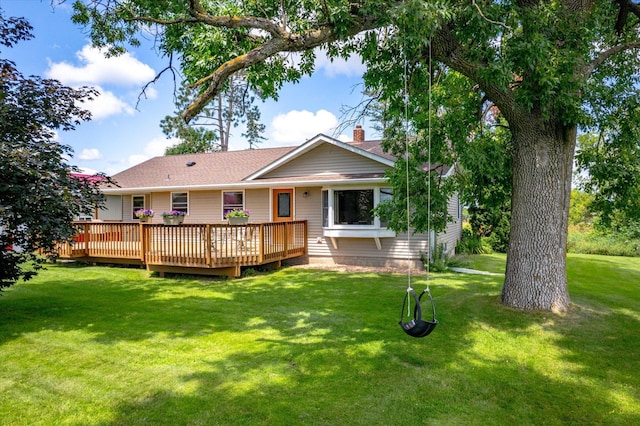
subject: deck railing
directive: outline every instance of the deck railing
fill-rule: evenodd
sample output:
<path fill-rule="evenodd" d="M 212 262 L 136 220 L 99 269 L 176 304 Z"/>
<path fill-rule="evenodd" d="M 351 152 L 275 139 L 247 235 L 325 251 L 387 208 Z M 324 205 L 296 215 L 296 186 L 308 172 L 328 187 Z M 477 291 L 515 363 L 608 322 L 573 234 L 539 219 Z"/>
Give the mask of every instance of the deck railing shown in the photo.
<path fill-rule="evenodd" d="M 137 262 L 148 265 L 160 265 L 172 267 L 217 268 L 258 265 L 303 255 L 307 252 L 307 232 L 306 221 L 252 223 L 244 225 L 212 224 L 183 224 L 176 226 L 157 224 L 82 222 L 76 222 L 77 233 L 72 244 L 64 243 L 59 246 L 59 255 L 63 258 L 80 258 L 97 261 L 101 260 L 126 263 Z"/>

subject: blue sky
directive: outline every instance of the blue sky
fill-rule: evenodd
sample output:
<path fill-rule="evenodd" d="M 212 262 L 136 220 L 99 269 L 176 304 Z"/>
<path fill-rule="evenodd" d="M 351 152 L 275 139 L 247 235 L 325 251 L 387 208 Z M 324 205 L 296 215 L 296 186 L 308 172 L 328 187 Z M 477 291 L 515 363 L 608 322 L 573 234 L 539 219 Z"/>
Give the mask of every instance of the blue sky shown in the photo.
<path fill-rule="evenodd" d="M 65 85 L 76 87 L 85 85 L 97 88 L 101 94 L 89 107 L 94 117 L 92 121 L 81 124 L 75 131 L 59 133 L 59 141 L 74 148 L 74 158 L 69 161 L 89 172 L 97 171 L 114 174 L 154 156 L 162 155 L 166 147 L 175 143 L 165 137 L 159 126 L 160 120 L 175 110 L 173 103 L 173 81 L 170 75 L 163 76 L 148 92 L 148 96 L 138 101 L 143 86 L 168 64 L 165 58 L 161 58 L 153 48 L 151 41 L 121 57 L 107 59 L 98 51 L 91 47 L 85 29 L 70 22 L 70 1 L 52 9 L 49 0 L 3 0 L 0 4 L 6 16 L 24 16 L 34 28 L 35 39 L 20 43 L 11 49 L 2 48 L 1 56 L 13 60 L 23 74 L 59 79 Z M 319 54 L 314 75 L 303 79 L 300 83 L 287 85 L 281 90 L 278 101 L 269 100 L 260 104 L 263 122 L 266 126 L 265 141 L 260 147 L 299 145 L 320 132 L 349 141 L 352 132 L 348 128 L 342 135 L 336 134 L 335 129 L 342 119 L 341 106 L 355 106 L 361 99 L 361 78 L 364 68 L 357 57 L 348 62 L 340 61 L 331 63 Z M 249 144 L 241 138 L 242 128 L 233 129 L 230 150 L 247 149 Z M 378 138 L 366 123 L 362 123 L 368 139 Z"/>

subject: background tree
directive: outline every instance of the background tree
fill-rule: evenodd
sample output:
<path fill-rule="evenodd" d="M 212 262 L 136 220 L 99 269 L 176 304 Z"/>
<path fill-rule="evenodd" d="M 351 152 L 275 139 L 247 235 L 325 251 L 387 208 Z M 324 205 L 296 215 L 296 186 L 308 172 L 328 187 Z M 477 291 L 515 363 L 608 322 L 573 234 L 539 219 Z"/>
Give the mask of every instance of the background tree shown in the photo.
<path fill-rule="evenodd" d="M 82 121 L 90 119 L 90 114 L 77 106 L 96 95 L 95 91 L 85 88 L 77 90 L 62 86 L 59 82 L 36 77 L 26 78 L 17 70 L 13 62 L 0 58 L 0 186 L 0 289 L 11 285 L 20 279 L 27 280 L 35 274 L 46 259 L 34 253 L 40 249 L 45 256 L 52 256 L 55 242 L 68 240 L 74 233 L 72 222 L 75 216 L 92 213 L 102 200 L 98 179 L 82 179 L 75 176 L 81 170 L 67 164 L 65 158 L 71 156 L 71 148 L 57 143 L 55 130 L 71 130 Z M 11 47 L 19 41 L 32 38 L 32 27 L 24 18 L 5 17 L 0 8 L 0 46 Z"/>
<path fill-rule="evenodd" d="M 161 127 L 166 136 L 177 138 L 181 140 L 177 145 L 167 148 L 164 155 L 170 155 L 203 152 L 222 151 L 228 151 L 231 129 L 244 124 L 246 129 L 241 135 L 248 141 L 250 150 L 265 139 L 262 135 L 266 126 L 260 122 L 261 114 L 259 107 L 255 103 L 259 97 L 249 86 L 245 78 L 241 75 L 233 75 L 225 85 L 225 90 L 219 93 L 187 124 L 181 116 L 181 112 L 191 103 L 198 93 L 185 84 L 181 85 L 176 104 L 177 110 L 174 115 L 165 117 L 161 122 Z"/>
<path fill-rule="evenodd" d="M 164 155 L 173 155 L 210 152 L 220 150 L 220 146 L 216 147 L 214 143 L 217 139 L 216 132 L 194 121 L 190 123 L 186 123 L 179 115 L 183 108 L 191 102 L 192 96 L 188 95 L 193 92 L 183 84 L 180 88 L 176 98 L 176 106 L 177 110 L 173 115 L 167 116 L 161 121 L 160 126 L 164 134 L 169 138 L 174 138 L 181 141 L 177 144 L 167 148 Z"/>
<path fill-rule="evenodd" d="M 517 308 L 565 311 L 569 305 L 566 271 L 566 256 L 569 202 L 576 137 L 579 126 L 602 127 L 601 116 L 590 114 L 598 108 L 606 109 L 619 100 L 637 98 L 640 41 L 637 30 L 640 5 L 628 0 L 572 0 L 563 2 L 532 0 L 495 1 L 483 0 L 466 1 L 412 0 L 382 2 L 371 0 L 311 0 L 303 2 L 262 1 L 258 2 L 202 1 L 101 0 L 75 3 L 77 23 L 91 24 L 94 43 L 122 48 L 124 42 L 135 40 L 141 25 L 159 25 L 158 38 L 166 53 L 181 52 L 184 67 L 199 89 L 197 98 L 184 110 L 183 117 L 189 121 L 223 89 L 226 80 L 237 71 L 246 72 L 249 84 L 265 96 L 274 96 L 284 81 L 295 81 L 313 69 L 314 49 L 322 45 L 333 58 L 358 52 L 367 63 L 366 88 L 380 94 L 396 124 L 387 127 L 387 150 L 400 153 L 405 140 L 403 118 L 409 119 L 413 154 L 424 157 L 430 142 L 433 163 L 451 164 L 468 145 L 467 137 L 480 119 L 478 113 L 488 101 L 500 110 L 511 132 L 512 183 L 510 237 L 502 302 Z M 426 215 L 424 198 L 416 194 L 416 213 Z M 419 230 L 429 222 L 417 216 L 412 224 Z M 299 62 L 288 61 L 290 52 L 301 52 Z M 187 40 L 181 37 L 187 27 L 191 32 Z M 406 160 L 421 165 L 422 158 Z M 625 108 L 637 108 L 630 101 Z"/>
<path fill-rule="evenodd" d="M 608 121 L 611 125 L 599 134 L 588 133 L 579 137 L 579 148 L 576 155 L 577 171 L 581 173 L 578 182 L 581 189 L 592 197 L 589 207 L 590 211 L 598 215 L 595 224 L 598 229 L 610 232 L 623 232 L 634 238 L 640 237 L 640 170 L 640 116 L 638 107 L 624 108 L 625 101 L 621 101 L 621 108 L 615 107 Z M 626 101 L 636 103 L 637 99 Z"/>
<path fill-rule="evenodd" d="M 457 176 L 459 180 L 458 190 L 460 193 L 462 204 L 468 206 L 469 220 L 474 237 L 478 238 L 487 237 L 486 240 L 494 251 L 506 252 L 509 238 L 512 157 L 511 135 L 509 129 L 505 125 L 498 110 L 488 105 L 487 110 L 487 115 L 480 121 L 476 130 L 469 136 L 466 149 L 458 150 L 457 160 L 460 166 L 460 171 Z"/>
<path fill-rule="evenodd" d="M 591 206 L 594 197 L 590 194 L 574 188 L 571 192 L 571 206 L 569 216 L 569 224 L 575 226 L 592 226 L 594 214 Z"/>

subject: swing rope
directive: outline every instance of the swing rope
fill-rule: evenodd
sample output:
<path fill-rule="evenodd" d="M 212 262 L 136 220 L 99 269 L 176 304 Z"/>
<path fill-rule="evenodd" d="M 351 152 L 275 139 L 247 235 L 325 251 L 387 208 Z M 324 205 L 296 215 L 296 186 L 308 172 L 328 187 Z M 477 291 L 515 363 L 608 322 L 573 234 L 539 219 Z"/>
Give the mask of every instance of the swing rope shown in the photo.
<path fill-rule="evenodd" d="M 428 79 L 428 153 L 428 164 L 429 170 L 428 174 L 427 193 L 428 199 L 427 208 L 428 212 L 427 223 L 429 255 L 426 267 L 426 287 L 425 291 L 431 296 L 429 287 L 430 275 L 430 265 L 433 258 L 433 253 L 435 246 L 435 241 L 432 241 L 431 222 L 432 219 L 431 214 L 431 174 L 432 170 L 431 155 L 431 150 L 432 126 L 431 127 L 432 114 L 432 54 L 431 50 L 432 46 L 430 37 L 428 48 L 429 46 Z M 435 306 L 434 308 L 434 321 L 435 319 Z"/>
<path fill-rule="evenodd" d="M 406 217 L 407 231 L 406 235 L 407 243 L 407 299 L 409 294 L 413 290 L 411 285 L 412 281 L 411 260 L 411 238 L 410 225 L 411 221 L 410 214 L 410 185 L 409 181 L 410 177 L 409 172 L 409 139 L 408 134 L 409 130 L 408 113 L 408 61 L 406 55 L 406 46 L 403 46 L 403 79 L 404 85 L 403 89 L 404 119 L 405 170 L 406 186 L 406 192 L 405 196 L 406 200 Z M 407 303 L 408 311 L 407 315 L 410 316 L 409 307 Z"/>
<path fill-rule="evenodd" d="M 429 287 L 430 273 L 430 260 L 426 266 L 426 289 L 418 296 L 412 287 L 410 247 L 411 249 L 411 234 L 410 227 L 411 219 L 410 210 L 409 161 L 410 155 L 409 151 L 408 90 L 408 63 L 406 55 L 406 49 L 404 45 L 403 52 L 404 67 L 403 71 L 404 85 L 404 122 L 405 156 L 406 202 L 407 244 L 408 248 L 407 263 L 407 289 L 403 302 L 399 324 L 405 333 L 413 337 L 424 337 L 431 333 L 437 324 L 435 306 Z M 428 160 L 429 172 L 427 186 L 428 201 L 427 206 L 427 225 L 429 252 L 429 259 L 432 255 L 431 226 L 431 114 L 432 107 L 431 96 L 432 77 L 431 72 L 431 40 L 429 40 L 428 118 Z M 422 313 L 421 300 L 425 293 L 430 299 L 432 310 L 432 321 L 422 321 Z M 407 309 L 407 317 L 412 317 L 411 321 L 403 322 L 405 305 Z M 412 316 L 411 309 L 412 304 L 414 307 Z"/>

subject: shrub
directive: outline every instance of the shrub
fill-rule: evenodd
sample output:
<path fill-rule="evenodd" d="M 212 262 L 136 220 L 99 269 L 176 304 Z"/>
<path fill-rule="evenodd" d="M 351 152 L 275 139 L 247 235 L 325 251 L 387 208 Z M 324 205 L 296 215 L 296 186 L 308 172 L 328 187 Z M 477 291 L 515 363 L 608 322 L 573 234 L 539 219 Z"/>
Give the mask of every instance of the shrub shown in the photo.
<path fill-rule="evenodd" d="M 491 242 L 489 240 L 490 237 L 482 237 L 473 233 L 471 227 L 467 222 L 463 226 L 461 239 L 456 246 L 456 253 L 463 254 L 489 254 L 493 253 Z"/>
<path fill-rule="evenodd" d="M 585 227 L 581 227 L 571 226 L 569 232 L 567 246 L 568 251 L 572 253 L 587 254 L 596 254 L 618 256 L 640 256 L 640 238 L 629 238 L 633 233 L 628 234 L 624 233 L 604 233 Z"/>
<path fill-rule="evenodd" d="M 434 272 L 443 272 L 447 271 L 449 263 L 450 257 L 445 250 L 445 245 L 442 243 L 435 245 L 432 258 L 428 258 L 427 254 L 423 252 L 420 252 L 420 258 L 424 265 L 429 265 L 429 271 Z"/>

